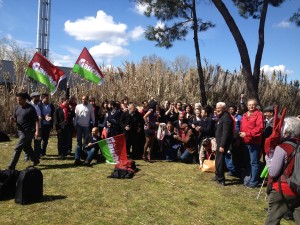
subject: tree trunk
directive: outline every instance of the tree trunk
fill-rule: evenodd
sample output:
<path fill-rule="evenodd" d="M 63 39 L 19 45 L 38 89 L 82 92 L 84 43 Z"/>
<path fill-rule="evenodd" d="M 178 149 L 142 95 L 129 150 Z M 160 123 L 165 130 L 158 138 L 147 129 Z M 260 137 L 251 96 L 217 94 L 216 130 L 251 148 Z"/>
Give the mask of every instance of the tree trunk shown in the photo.
<path fill-rule="evenodd" d="M 207 104 L 207 100 L 205 88 L 205 82 L 204 75 L 201 63 L 201 59 L 199 46 L 198 39 L 198 24 L 196 12 L 196 0 L 193 0 L 192 12 L 193 16 L 193 22 L 194 30 L 193 28 L 194 34 L 194 42 L 196 54 L 197 70 L 199 78 L 200 89 L 201 103 L 204 106 L 208 105 Z"/>
<path fill-rule="evenodd" d="M 247 46 L 241 34 L 239 29 L 236 24 L 233 18 L 229 12 L 226 6 L 223 2 L 222 0 L 212 0 L 213 3 L 220 13 L 224 19 L 235 41 L 240 55 L 242 67 L 242 73 L 245 80 L 247 91 L 247 95 L 251 98 L 256 98 L 259 102 L 258 93 L 258 85 L 255 85 L 255 84 L 258 80 L 255 79 L 252 73 L 251 64 Z"/>
<path fill-rule="evenodd" d="M 266 16 L 268 8 L 268 0 L 264 0 L 261 14 L 259 26 L 258 35 L 259 35 L 257 52 L 256 53 L 255 62 L 253 70 L 253 73 L 254 87 L 257 93 L 258 93 L 259 84 L 260 78 L 260 70 L 262 57 L 263 53 L 264 45 L 264 31 Z"/>

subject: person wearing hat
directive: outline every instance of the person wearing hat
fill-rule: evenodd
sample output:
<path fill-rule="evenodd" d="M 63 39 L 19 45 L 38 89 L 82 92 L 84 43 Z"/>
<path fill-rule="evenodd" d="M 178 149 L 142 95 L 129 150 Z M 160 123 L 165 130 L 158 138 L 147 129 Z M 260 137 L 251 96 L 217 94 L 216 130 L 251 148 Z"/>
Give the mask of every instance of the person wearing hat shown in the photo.
<path fill-rule="evenodd" d="M 40 137 L 41 131 L 41 126 L 42 114 L 41 110 L 39 106 L 40 100 L 40 93 L 38 92 L 32 92 L 30 95 L 31 99 L 30 103 L 35 109 L 38 117 L 39 131 L 39 136 L 34 138 L 34 151 L 37 157 L 40 158 L 41 150 L 41 135 Z M 28 159 L 27 155 L 25 155 L 25 160 Z"/>
<path fill-rule="evenodd" d="M 274 106 L 270 105 L 272 106 L 268 106 L 263 109 L 264 119 L 264 130 L 263 135 L 262 148 L 264 151 L 264 147 L 265 139 L 269 137 L 272 133 L 274 117 Z M 264 164 L 266 164 L 265 157 L 265 151 L 262 152 L 263 156 L 263 160 Z"/>
<path fill-rule="evenodd" d="M 269 137 L 271 135 L 272 131 L 274 116 L 274 106 L 267 106 L 267 107 L 263 109 L 263 111 L 265 122 L 265 128 L 263 136 L 265 138 Z"/>

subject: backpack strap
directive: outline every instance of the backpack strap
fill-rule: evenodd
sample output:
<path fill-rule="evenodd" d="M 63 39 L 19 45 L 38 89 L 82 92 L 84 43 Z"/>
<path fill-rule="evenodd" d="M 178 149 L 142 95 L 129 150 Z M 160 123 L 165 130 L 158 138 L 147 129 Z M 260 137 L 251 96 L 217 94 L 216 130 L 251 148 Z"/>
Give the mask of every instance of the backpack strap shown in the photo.
<path fill-rule="evenodd" d="M 286 164 L 284 166 L 281 174 L 278 179 L 278 182 L 279 190 L 282 196 L 283 201 L 285 202 L 288 209 L 291 210 L 290 206 L 288 205 L 283 193 L 281 183 L 281 178 L 282 174 L 287 180 L 287 176 L 285 172 L 285 171 L 293 158 L 294 158 L 297 150 L 299 146 L 300 145 L 293 142 L 289 141 L 285 141 L 287 142 L 283 142 L 291 145 L 294 147 L 294 150 L 288 159 Z"/>

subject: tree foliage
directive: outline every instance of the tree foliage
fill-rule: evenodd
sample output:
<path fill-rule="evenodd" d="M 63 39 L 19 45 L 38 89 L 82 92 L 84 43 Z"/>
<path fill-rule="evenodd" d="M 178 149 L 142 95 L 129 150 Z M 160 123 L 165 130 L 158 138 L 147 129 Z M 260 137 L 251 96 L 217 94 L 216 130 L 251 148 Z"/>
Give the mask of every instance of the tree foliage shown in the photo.
<path fill-rule="evenodd" d="M 251 17 L 255 19 L 259 19 L 258 32 L 258 41 L 256 54 L 253 67 L 253 71 L 252 68 L 250 58 L 247 45 L 241 32 L 235 21 L 224 2 L 221 0 L 211 0 L 216 7 L 224 19 L 235 41 L 240 55 L 243 73 L 246 84 L 248 95 L 255 98 L 259 100 L 258 89 L 260 77 L 260 70 L 264 47 L 265 41 L 264 37 L 265 33 L 265 22 L 269 5 L 276 7 L 280 6 L 285 0 L 232 0 L 235 5 L 238 9 L 239 13 L 242 17 L 247 18 Z"/>
<path fill-rule="evenodd" d="M 136 0 L 136 2 L 146 7 L 145 15 L 149 17 L 152 15 L 156 17 L 162 24 L 155 26 L 148 26 L 145 32 L 145 37 L 149 40 L 156 42 L 156 46 L 161 47 L 170 48 L 176 40 L 185 40 L 185 38 L 190 31 L 194 32 L 193 33 L 194 44 L 196 55 L 201 96 L 202 102 L 205 106 L 207 102 L 205 89 L 203 72 L 201 63 L 200 50 L 198 42 L 198 32 L 205 31 L 214 26 L 214 24 L 210 21 L 204 21 L 200 18 L 197 17 L 196 5 L 196 0 L 180 0 L 182 1 L 174 0 Z"/>
<path fill-rule="evenodd" d="M 296 25 L 300 27 L 300 7 L 297 12 L 294 13 L 292 17 L 290 17 L 289 21 L 290 19 L 290 21 L 295 23 Z"/>
<path fill-rule="evenodd" d="M 232 0 L 236 7 L 238 8 L 239 12 L 239 13 L 242 17 L 247 18 L 251 17 L 254 19 L 260 19 L 262 8 L 263 10 L 263 0 Z M 279 6 L 279 5 L 285 1 L 286 0 L 269 0 L 269 4 L 275 7 Z"/>

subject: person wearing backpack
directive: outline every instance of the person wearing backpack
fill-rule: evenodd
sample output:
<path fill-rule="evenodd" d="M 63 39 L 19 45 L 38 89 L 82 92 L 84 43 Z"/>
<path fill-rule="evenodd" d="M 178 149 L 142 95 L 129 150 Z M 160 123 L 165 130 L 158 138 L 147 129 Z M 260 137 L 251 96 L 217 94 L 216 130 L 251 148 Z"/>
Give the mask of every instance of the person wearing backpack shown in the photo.
<path fill-rule="evenodd" d="M 299 180 L 300 172 L 299 173 L 300 163 L 299 158 L 300 150 L 299 146 L 300 142 L 300 120 L 295 117 L 288 117 L 284 119 L 283 128 L 280 135 L 281 139 L 281 143 L 275 147 L 274 152 L 266 155 L 266 159 L 269 175 L 271 179 L 268 185 L 268 211 L 265 225 L 269 225 L 280 224 L 280 221 L 289 209 L 293 214 L 296 224 L 300 224 L 300 184 Z M 298 188 L 298 192 L 292 187 L 290 180 L 295 179 L 299 181 L 295 183 L 296 188 Z"/>

